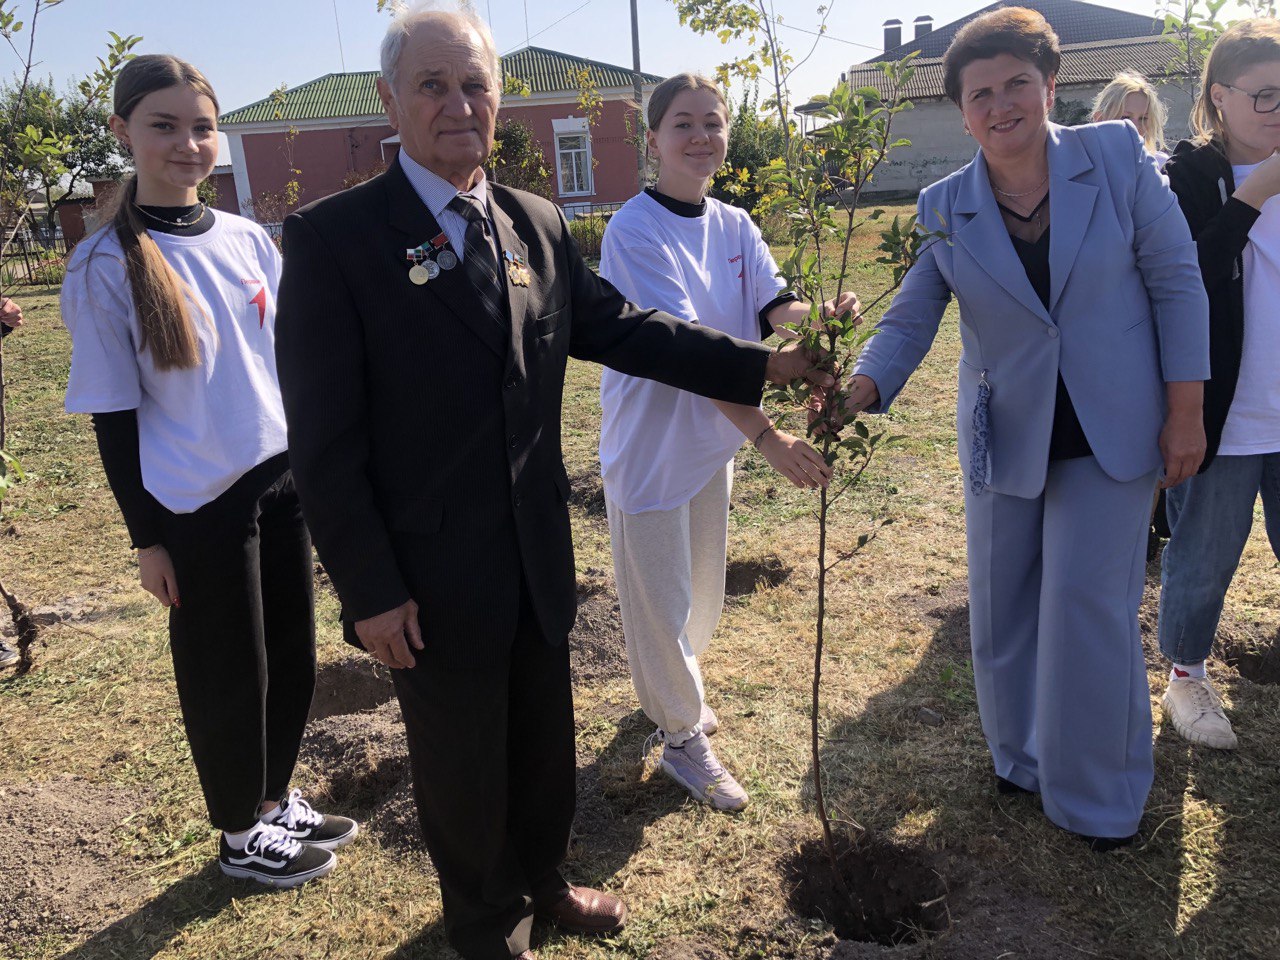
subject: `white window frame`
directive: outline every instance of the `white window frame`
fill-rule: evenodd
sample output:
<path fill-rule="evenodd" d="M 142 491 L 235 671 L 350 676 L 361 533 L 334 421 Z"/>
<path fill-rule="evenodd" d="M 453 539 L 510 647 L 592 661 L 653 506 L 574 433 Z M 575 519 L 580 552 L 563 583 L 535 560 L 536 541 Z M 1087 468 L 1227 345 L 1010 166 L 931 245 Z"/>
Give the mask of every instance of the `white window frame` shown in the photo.
<path fill-rule="evenodd" d="M 553 132 L 555 139 L 555 161 L 558 191 L 561 197 L 594 196 L 594 169 L 590 131 L 586 118 L 577 118 L 553 119 Z M 567 153 L 582 153 L 585 167 L 585 190 L 567 191 L 563 176 L 562 157 Z M 575 138 L 581 137 L 583 141 L 583 149 L 562 150 L 562 139 Z"/>

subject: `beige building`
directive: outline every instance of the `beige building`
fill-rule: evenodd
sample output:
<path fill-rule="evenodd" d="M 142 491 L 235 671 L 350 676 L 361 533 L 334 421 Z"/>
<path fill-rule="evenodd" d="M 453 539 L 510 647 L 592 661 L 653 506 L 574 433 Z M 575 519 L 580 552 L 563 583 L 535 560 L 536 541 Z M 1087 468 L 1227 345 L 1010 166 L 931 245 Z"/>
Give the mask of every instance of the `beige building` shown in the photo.
<path fill-rule="evenodd" d="M 1024 0 L 1020 5 L 1040 10 L 1061 38 L 1062 64 L 1058 79 L 1055 119 L 1061 122 L 1080 122 L 1095 96 L 1116 73 L 1127 69 L 1151 77 L 1169 112 L 1165 135 L 1169 146 L 1186 135 L 1192 98 L 1190 82 L 1175 76 L 1177 49 L 1160 35 L 1163 25 L 1160 20 L 1074 0 Z M 875 176 L 871 189 L 878 195 L 912 194 L 969 162 L 975 153 L 975 141 L 965 135 L 958 108 L 944 96 L 941 58 L 958 29 L 978 15 L 1006 4 L 995 3 L 934 31 L 927 15 L 915 19 L 913 41 L 901 43 L 902 24 L 894 19 L 885 24 L 886 50 L 882 55 L 851 67 L 847 77 L 852 88 L 872 87 L 890 95 L 883 73 L 875 62 L 900 59 L 916 51 L 916 74 L 900 93 L 913 103 L 913 108 L 896 116 L 894 134 L 912 141 L 910 146 L 896 149 Z"/>

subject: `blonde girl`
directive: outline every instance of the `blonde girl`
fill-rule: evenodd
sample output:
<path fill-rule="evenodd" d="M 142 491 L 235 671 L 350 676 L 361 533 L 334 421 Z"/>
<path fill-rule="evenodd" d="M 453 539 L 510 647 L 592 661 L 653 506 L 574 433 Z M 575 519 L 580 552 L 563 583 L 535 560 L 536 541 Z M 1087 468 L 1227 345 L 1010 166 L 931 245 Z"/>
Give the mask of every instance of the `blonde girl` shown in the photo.
<path fill-rule="evenodd" d="M 734 454 L 746 440 L 754 444 L 774 469 L 800 488 L 824 487 L 831 473 L 819 454 L 803 440 L 776 429 L 762 409 L 712 401 L 664 385 L 605 370 L 600 388 L 603 413 L 600 453 L 618 593 L 633 680 L 641 705 L 663 738 L 662 769 L 700 801 L 722 810 L 739 810 L 748 803 L 747 794 L 717 758 L 707 738 L 719 725 L 707 704 L 698 661 L 716 629 L 723 605 L 729 498 Z M 746 212 L 705 196 L 711 178 L 724 164 L 728 142 L 729 112 L 721 91 L 709 79 L 685 72 L 657 86 L 648 104 L 648 147 L 659 168 L 656 184 L 626 203 L 612 218 L 603 238 L 601 273 L 633 301 L 738 337 L 758 340 L 808 316 L 808 307 L 786 292 L 766 243 Z M 850 293 L 840 307 L 852 309 L 857 300 Z"/>
<path fill-rule="evenodd" d="M 1142 139 L 1147 152 L 1154 156 L 1162 167 L 1168 159 L 1164 139 L 1164 128 L 1167 118 L 1167 110 L 1151 83 L 1141 74 L 1120 71 L 1099 93 L 1093 103 L 1092 121 L 1127 120 L 1133 123 Z"/>

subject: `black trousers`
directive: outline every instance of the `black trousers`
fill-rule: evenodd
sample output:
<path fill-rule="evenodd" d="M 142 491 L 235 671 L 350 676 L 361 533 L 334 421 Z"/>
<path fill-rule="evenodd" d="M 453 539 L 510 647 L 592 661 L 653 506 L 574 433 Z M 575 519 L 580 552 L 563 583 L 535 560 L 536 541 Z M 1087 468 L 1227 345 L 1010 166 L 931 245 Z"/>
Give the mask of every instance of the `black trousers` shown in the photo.
<path fill-rule="evenodd" d="M 282 797 L 292 776 L 314 689 L 316 671 L 312 550 L 285 454 L 280 454 L 247 472 L 228 491 L 193 513 L 163 515 L 163 542 L 174 563 L 180 607 L 170 608 L 171 652 L 185 727 L 213 827 L 235 833 L 255 825 L 262 801 Z"/>
<path fill-rule="evenodd" d="M 555 900 L 569 889 L 558 869 L 567 851 L 575 804 L 575 735 L 568 645 L 564 638 L 552 647 L 543 638 L 527 596 L 522 600 L 519 626 L 509 651 L 489 666 L 472 669 L 444 668 L 432 662 L 429 649 L 416 654 L 416 667 L 392 672 L 406 726 L 416 801 L 425 841 L 440 878 L 446 936 L 464 960 L 506 960 L 528 949 L 534 904 Z"/>

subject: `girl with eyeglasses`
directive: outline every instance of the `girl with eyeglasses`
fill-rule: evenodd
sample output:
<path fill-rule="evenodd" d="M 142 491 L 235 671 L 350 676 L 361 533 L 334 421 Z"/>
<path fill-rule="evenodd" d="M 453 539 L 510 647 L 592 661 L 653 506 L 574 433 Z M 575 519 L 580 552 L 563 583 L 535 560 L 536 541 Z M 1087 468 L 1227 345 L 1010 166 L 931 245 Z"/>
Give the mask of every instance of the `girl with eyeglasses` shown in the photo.
<path fill-rule="evenodd" d="M 1280 367 L 1280 326 L 1276 321 L 1280 290 L 1280 77 L 1280 19 L 1260 18 L 1239 22 L 1224 33 L 1209 55 L 1192 117 L 1193 138 L 1179 143 L 1165 171 L 1196 240 L 1210 309 L 1212 379 L 1205 383 L 1204 409 L 1207 449 L 1199 474 L 1166 495 L 1172 535 L 1163 556 L 1159 641 L 1173 668 L 1163 707 L 1178 732 L 1189 741 L 1218 749 L 1234 749 L 1238 739 L 1204 671 L 1228 589 L 1252 527 L 1255 501 L 1261 492 L 1269 541 L 1280 559 Z"/>

